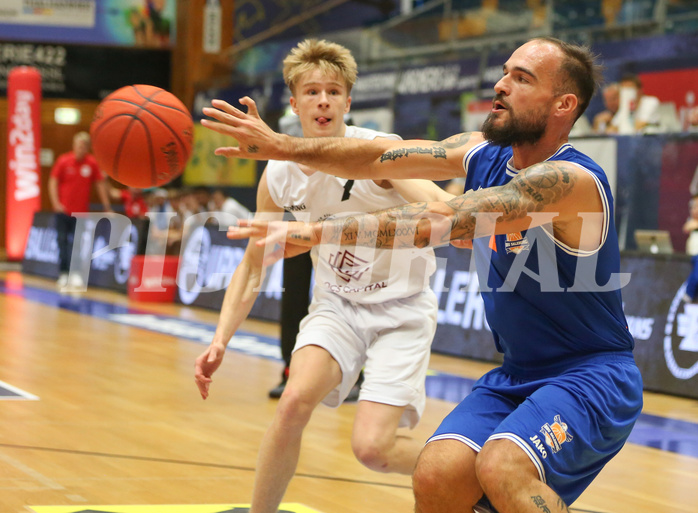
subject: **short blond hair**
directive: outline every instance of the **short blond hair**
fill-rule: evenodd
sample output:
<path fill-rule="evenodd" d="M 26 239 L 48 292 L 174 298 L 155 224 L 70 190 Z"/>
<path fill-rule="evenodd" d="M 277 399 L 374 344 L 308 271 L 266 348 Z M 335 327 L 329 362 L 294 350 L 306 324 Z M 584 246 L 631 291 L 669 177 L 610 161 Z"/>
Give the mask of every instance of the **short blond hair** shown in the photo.
<path fill-rule="evenodd" d="M 90 135 L 88 132 L 84 131 L 80 131 L 74 135 L 73 140 L 75 142 L 79 142 L 77 141 L 83 142 L 83 141 L 87 143 L 89 145 L 91 141 Z"/>
<path fill-rule="evenodd" d="M 298 44 L 283 61 L 283 76 L 285 82 L 293 94 L 297 80 L 301 75 L 311 70 L 318 69 L 325 75 L 335 75 L 344 80 L 349 93 L 356 81 L 358 71 L 356 62 L 349 50 L 341 45 L 324 40 L 306 39 Z"/>

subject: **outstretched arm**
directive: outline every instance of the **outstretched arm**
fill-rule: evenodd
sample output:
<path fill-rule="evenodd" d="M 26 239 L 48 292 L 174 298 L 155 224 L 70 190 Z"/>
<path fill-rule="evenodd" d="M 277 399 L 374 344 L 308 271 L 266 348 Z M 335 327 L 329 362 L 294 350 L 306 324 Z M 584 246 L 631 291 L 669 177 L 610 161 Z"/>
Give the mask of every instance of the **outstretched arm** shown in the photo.
<path fill-rule="evenodd" d="M 370 140 L 338 137 L 306 138 L 295 138 L 274 132 L 260 118 L 253 100 L 245 96 L 239 101 L 249 109 L 244 112 L 221 100 L 213 100 L 211 108 L 205 108 L 202 112 L 214 120 L 201 120 L 204 126 L 225 135 L 235 138 L 239 145 L 218 148 L 215 154 L 233 157 L 260 160 L 288 160 L 306 165 L 332 175 L 353 179 L 388 179 L 423 178 L 433 180 L 443 180 L 466 175 L 462 163 L 465 153 L 471 148 L 484 140 L 480 133 L 462 133 L 439 142 L 422 140 L 398 141 L 385 138 Z"/>
<path fill-rule="evenodd" d="M 454 240 L 469 240 L 486 235 L 519 232 L 535 226 L 553 221 L 554 234 L 557 239 L 573 248 L 592 250 L 598 248 L 601 238 L 602 222 L 593 222 L 583 226 L 584 220 L 578 216 L 585 213 L 602 213 L 603 209 L 596 183 L 590 175 L 573 164 L 565 162 L 544 162 L 525 169 L 506 185 L 473 191 L 446 201 L 414 203 L 369 214 L 326 220 L 321 223 L 291 223 L 286 226 L 272 226 L 267 235 L 267 224 L 253 224 L 249 227 L 235 229 L 228 233 L 236 238 L 254 235 L 264 237 L 257 244 L 280 243 L 282 239 L 309 246 L 325 243 L 374 246 L 380 248 L 391 248 L 435 246 Z M 548 213 L 537 217 L 535 213 Z"/>
<path fill-rule="evenodd" d="M 265 248 L 255 244 L 257 238 L 251 238 L 241 262 L 236 269 L 227 288 L 217 326 L 213 339 L 209 347 L 195 360 L 195 381 L 203 399 L 207 399 L 213 374 L 221 364 L 225 353 L 226 346 L 241 324 L 247 317 L 259 293 L 259 289 L 264 279 L 264 270 L 263 261 Z M 266 174 L 263 174 L 258 188 L 257 199 L 257 207 L 260 212 L 271 212 L 273 217 L 281 217 L 283 211 L 273 203 L 269 194 L 266 182 Z M 269 219 L 269 215 L 256 213 L 255 220 Z"/>

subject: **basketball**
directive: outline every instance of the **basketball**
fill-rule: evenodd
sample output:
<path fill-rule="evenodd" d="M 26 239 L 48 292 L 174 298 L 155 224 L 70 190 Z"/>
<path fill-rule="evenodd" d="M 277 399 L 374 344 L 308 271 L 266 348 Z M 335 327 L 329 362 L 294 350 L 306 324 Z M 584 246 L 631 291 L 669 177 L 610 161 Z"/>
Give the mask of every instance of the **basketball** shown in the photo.
<path fill-rule="evenodd" d="M 115 180 L 124 185 L 139 188 L 148 188 L 165 184 L 182 174 L 191 153 L 193 134 L 193 119 L 187 108 L 177 97 L 163 89 L 148 85 L 132 85 L 118 89 L 106 97 L 97 107 L 90 129 L 93 153 L 102 170 Z"/>

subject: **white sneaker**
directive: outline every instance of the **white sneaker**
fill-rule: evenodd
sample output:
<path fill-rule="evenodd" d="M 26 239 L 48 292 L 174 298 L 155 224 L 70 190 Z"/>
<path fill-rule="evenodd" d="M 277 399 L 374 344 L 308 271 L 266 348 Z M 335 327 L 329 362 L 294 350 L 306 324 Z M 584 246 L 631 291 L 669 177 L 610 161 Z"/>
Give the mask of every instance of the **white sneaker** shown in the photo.
<path fill-rule="evenodd" d="M 60 289 L 64 288 L 67 285 L 69 276 L 68 273 L 61 273 L 57 281 L 57 287 Z"/>
<path fill-rule="evenodd" d="M 84 292 L 86 289 L 85 284 L 82 278 L 79 274 L 70 274 L 68 278 L 67 283 L 63 288 L 64 291 L 73 292 Z"/>

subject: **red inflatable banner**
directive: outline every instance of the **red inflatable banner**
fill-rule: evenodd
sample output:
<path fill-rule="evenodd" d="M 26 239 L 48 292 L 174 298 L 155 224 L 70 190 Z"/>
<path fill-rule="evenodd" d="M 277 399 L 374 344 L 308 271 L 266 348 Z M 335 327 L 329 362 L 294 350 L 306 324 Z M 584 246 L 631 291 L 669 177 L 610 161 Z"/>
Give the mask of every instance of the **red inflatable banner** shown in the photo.
<path fill-rule="evenodd" d="M 34 213 L 41 209 L 40 179 L 40 132 L 41 74 L 36 68 L 20 66 L 11 70 L 8 77 L 7 95 L 8 99 L 8 121 L 6 223 L 6 250 L 8 260 L 22 260 L 27 239 L 32 223 Z"/>

